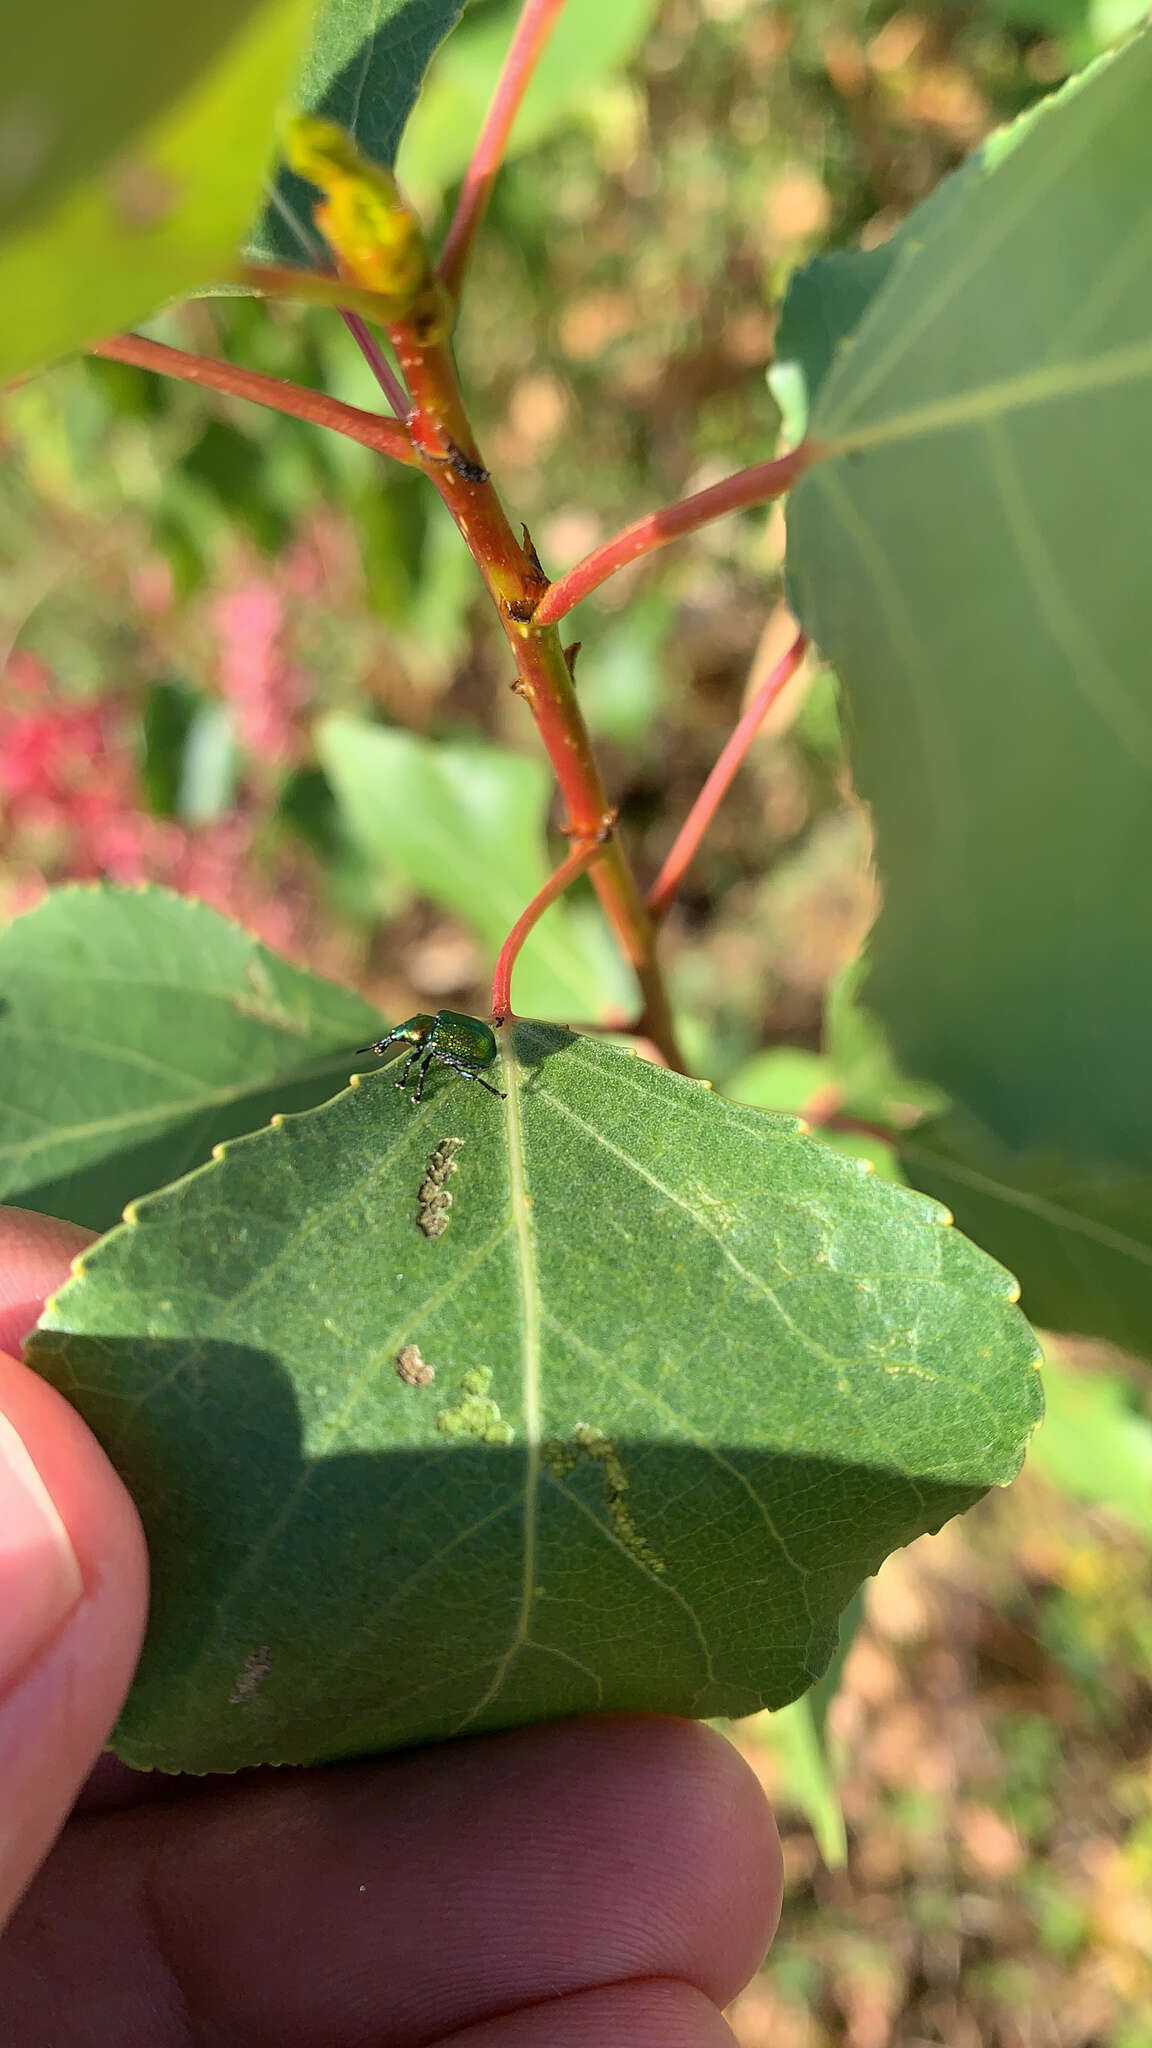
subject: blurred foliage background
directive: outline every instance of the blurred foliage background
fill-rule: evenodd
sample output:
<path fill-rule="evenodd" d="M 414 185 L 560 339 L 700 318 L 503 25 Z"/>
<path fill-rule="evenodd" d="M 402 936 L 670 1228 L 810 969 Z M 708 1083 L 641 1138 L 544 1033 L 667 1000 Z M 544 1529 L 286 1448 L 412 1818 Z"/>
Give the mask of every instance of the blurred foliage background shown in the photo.
<path fill-rule="evenodd" d="M 562 846 L 537 745 L 472 566 L 425 482 L 303 425 L 108 362 L 72 363 L 7 398 L 0 418 L 0 917 L 70 877 L 164 882 L 232 914 L 294 959 L 359 987 L 391 1018 L 444 1004 L 481 1012 L 498 934 Z M 829 1869 L 828 1787 L 803 1743 L 761 1719 L 735 1733 L 782 1809 L 789 1880 L 783 1926 L 768 1966 L 732 2015 L 742 2046 L 1152 2048 L 1152 1376 L 1136 1363 L 1065 1343 L 1051 1376 L 1052 1418 L 1019 1485 L 887 1565 L 873 1586 L 827 1722 L 849 1843 L 846 1867 Z M 773 452 L 779 419 L 767 386 L 776 299 L 794 265 L 824 246 L 876 242 L 990 131 L 1080 66 L 1138 15 L 1130 0 L 994 0 L 913 10 L 846 0 L 572 0 L 580 37 L 543 76 L 501 182 L 466 297 L 458 346 L 482 444 L 507 501 L 556 573 L 633 516 Z M 858 950 L 874 910 L 867 821 L 850 790 L 832 677 L 810 667 L 776 708 L 693 869 L 666 936 L 673 995 L 696 1066 L 743 1100 L 800 1108 L 827 1084 L 819 1043 L 826 994 Z M 578 614 L 580 693 L 638 869 L 651 881 L 752 684 L 787 643 L 779 511 L 743 514 L 617 577 Z M 376 387 L 334 316 L 206 299 L 164 316 L 156 335 L 376 406 Z M 399 160 L 430 222 L 444 219 L 516 7 L 478 0 L 436 64 Z M 586 888 L 527 959 L 519 1003 L 576 1023 L 623 1000 L 627 990 Z"/>

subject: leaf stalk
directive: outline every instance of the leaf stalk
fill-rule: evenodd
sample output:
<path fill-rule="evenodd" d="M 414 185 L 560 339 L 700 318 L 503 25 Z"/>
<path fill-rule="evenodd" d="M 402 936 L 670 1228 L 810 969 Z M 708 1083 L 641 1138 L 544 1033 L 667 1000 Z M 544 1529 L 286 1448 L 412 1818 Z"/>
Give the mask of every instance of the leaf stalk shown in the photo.
<path fill-rule="evenodd" d="M 508 138 L 530 80 L 565 0 L 526 0 L 464 178 L 456 209 L 447 234 L 439 265 L 439 277 L 455 299 L 459 297 L 465 270 L 479 228 L 486 212 L 495 180 L 503 159 Z"/>
<path fill-rule="evenodd" d="M 710 825 L 770 707 L 799 666 L 807 650 L 807 637 L 800 631 L 753 696 L 716 761 L 675 840 L 647 900 L 649 913 L 657 923 L 665 916 Z"/>

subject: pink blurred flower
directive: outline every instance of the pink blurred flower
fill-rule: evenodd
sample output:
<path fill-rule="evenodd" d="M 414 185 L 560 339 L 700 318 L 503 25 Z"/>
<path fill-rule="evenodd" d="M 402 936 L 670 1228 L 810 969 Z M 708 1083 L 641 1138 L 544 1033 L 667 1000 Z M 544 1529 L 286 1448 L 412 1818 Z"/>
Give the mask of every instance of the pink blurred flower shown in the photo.
<path fill-rule="evenodd" d="M 284 650 L 285 608 L 279 589 L 269 578 L 253 577 L 236 589 L 214 599 L 212 617 L 218 639 L 217 675 L 222 694 L 232 708 L 239 742 L 253 759 L 275 765 L 288 765 L 300 756 L 300 738 L 297 721 L 304 702 L 302 685 Z"/>

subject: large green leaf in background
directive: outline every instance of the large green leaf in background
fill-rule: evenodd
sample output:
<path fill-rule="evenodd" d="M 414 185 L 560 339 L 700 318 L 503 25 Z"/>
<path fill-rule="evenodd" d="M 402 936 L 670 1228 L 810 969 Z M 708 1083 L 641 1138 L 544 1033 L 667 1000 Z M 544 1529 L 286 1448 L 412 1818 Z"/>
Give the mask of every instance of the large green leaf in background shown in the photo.
<path fill-rule="evenodd" d="M 1152 1124 L 1147 1073 L 1147 1018 L 1152 1008 L 1152 670 L 1146 657 L 1152 618 L 1146 542 L 1152 515 L 1152 91 L 1152 38 L 1144 35 L 985 149 L 982 159 L 908 223 L 869 300 L 858 267 L 835 292 L 828 264 L 822 320 L 793 317 L 785 344 L 804 358 L 807 334 L 817 389 L 811 431 L 830 451 L 794 492 L 789 511 L 789 575 L 797 609 L 844 682 L 857 782 L 873 808 L 886 902 L 871 942 L 865 996 L 906 1071 L 940 1085 L 990 1133 L 1021 1195 L 1016 1226 L 1006 1231 L 961 1176 L 943 1182 L 962 1222 L 1016 1262 L 1035 1318 L 1097 1329 L 1114 1281 L 1103 1260 L 1136 1256 L 1111 1333 L 1133 1343 L 1152 1337 L 1145 1263 L 1152 1240 Z M 1043 1200 L 1060 1207 L 1062 1179 L 1089 1220 L 1072 1255 L 1085 1277 L 1077 1304 L 1067 1246 L 1042 1230 Z"/>
<path fill-rule="evenodd" d="M 837 1642 L 836 1616 L 885 1554 L 1013 1476 L 1040 1409 L 1035 1347 L 1005 1273 L 948 1226 L 945 1211 L 810 1142 L 796 1122 L 742 1109 L 620 1050 L 537 1024 L 502 1033 L 499 1099 L 441 1068 L 418 1109 L 375 1073 L 321 1108 L 230 1144 L 211 1166 L 135 1206 L 47 1308 L 32 1361 L 78 1405 L 126 1478 L 145 1519 L 154 1578 L 150 1638 L 115 1742 L 133 1764 L 199 1770 L 332 1756 L 584 1710 L 653 1708 L 712 1717 L 785 1703 L 821 1672 Z M 425 1236 L 426 1177 L 455 1140 L 448 1229 Z"/>
<path fill-rule="evenodd" d="M 521 11 L 519 0 L 507 0 L 507 5 L 474 7 L 434 60 L 400 147 L 397 168 L 401 182 L 422 202 L 432 201 L 464 172 Z M 657 12 L 658 0 L 572 0 L 561 12 L 538 63 L 509 137 L 506 160 L 537 144 L 566 122 L 583 116 L 596 89 L 615 76 L 643 44 Z"/>
<path fill-rule="evenodd" d="M 214 1143 L 265 1122 L 272 1113 L 321 1103 L 347 1081 L 354 1050 L 381 1032 L 379 1016 L 362 998 L 290 966 L 241 929 L 203 906 L 167 893 L 100 886 L 63 889 L 0 932 L 0 1199 L 104 1230 L 118 1220 L 125 1203 L 207 1160 Z"/>
<path fill-rule="evenodd" d="M 270 153 L 274 117 L 309 18 L 313 0 L 210 0 L 195 8 L 158 3 L 143 10 L 131 0 L 64 0 L 64 5 L 20 8 L 5 29 L 3 147 L 0 151 L 0 300 L 6 309 L 0 332 L 0 383 L 150 314 L 165 302 L 226 276 L 248 224 Z"/>
<path fill-rule="evenodd" d="M 1028 1310 L 1050 1328 L 1101 1336 L 1127 1349 L 1152 1357 L 1152 1173 L 1120 1163 L 1098 1164 L 1036 1149 L 1020 1152 L 1003 1145 L 987 1130 L 957 1111 L 900 1139 L 897 1155 L 912 1182 L 947 1204 L 973 1236 L 1026 1278 Z"/>
<path fill-rule="evenodd" d="M 310 45 L 295 85 L 294 104 L 299 110 L 317 113 L 337 122 L 355 136 L 365 154 L 381 164 L 392 164 L 402 132 L 433 50 L 459 19 L 465 0 L 320 0 Z M 269 259 L 324 267 L 322 243 L 312 226 L 311 208 L 317 194 L 281 162 L 275 172 L 269 203 L 253 239 L 252 254 Z"/>
<path fill-rule="evenodd" d="M 1152 1406 L 1127 1377 L 1114 1372 L 1077 1369 L 1046 1345 L 1044 1427 L 1036 1434 L 1029 1461 L 1029 1471 L 1036 1471 L 1063 1494 L 1111 1515 L 1152 1543 Z"/>
<path fill-rule="evenodd" d="M 552 783 L 542 762 L 481 741 L 436 742 L 344 714 L 325 719 L 317 731 L 318 754 L 340 805 L 349 836 L 384 873 L 395 875 L 465 921 L 482 941 L 490 968 L 508 931 L 548 877 L 543 830 Z M 636 987 L 598 912 L 562 901 L 546 912 L 531 934 L 514 970 L 513 1002 L 521 1014 L 545 1014 L 573 1024 L 635 1007 Z"/>

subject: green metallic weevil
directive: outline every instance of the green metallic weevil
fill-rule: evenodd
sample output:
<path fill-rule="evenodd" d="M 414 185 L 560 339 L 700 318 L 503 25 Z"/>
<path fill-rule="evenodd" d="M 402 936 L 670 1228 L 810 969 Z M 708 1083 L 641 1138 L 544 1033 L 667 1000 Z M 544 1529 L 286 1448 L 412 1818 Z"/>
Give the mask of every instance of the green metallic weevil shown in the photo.
<path fill-rule="evenodd" d="M 464 1079 L 475 1081 L 502 1100 L 506 1094 L 484 1078 L 482 1070 L 491 1067 L 498 1057 L 495 1036 L 487 1024 L 461 1013 L 441 1009 L 433 1016 L 422 1012 L 414 1015 L 380 1039 L 358 1050 L 381 1055 L 395 1043 L 413 1046 L 395 1086 L 403 1090 L 414 1065 L 420 1068 L 412 1102 L 419 1105 L 429 1070 L 434 1063 L 445 1064 Z"/>

